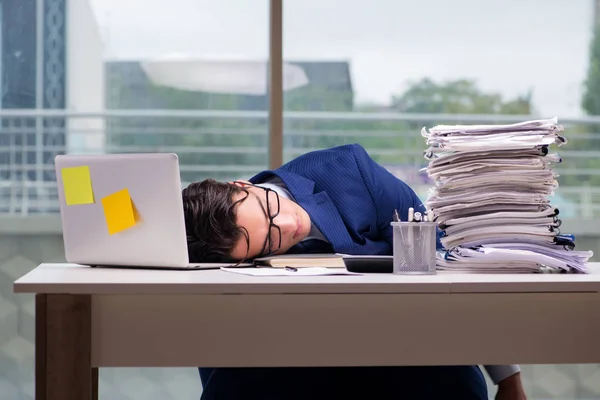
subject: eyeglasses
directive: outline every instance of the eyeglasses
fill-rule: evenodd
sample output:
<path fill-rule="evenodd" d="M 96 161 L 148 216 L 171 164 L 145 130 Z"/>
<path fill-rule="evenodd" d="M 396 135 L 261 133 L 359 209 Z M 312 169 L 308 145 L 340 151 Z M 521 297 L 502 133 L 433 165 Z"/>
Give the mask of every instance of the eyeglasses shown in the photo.
<path fill-rule="evenodd" d="M 269 223 L 269 230 L 264 242 L 262 253 L 266 256 L 271 255 L 276 252 L 281 248 L 282 237 L 280 227 L 273 222 L 280 212 L 280 202 L 278 193 L 268 188 L 264 188 L 259 186 L 255 186 L 265 190 L 266 194 L 266 210 Z M 274 196 L 270 195 L 272 192 Z M 274 244 L 278 244 L 275 247 Z"/>
<path fill-rule="evenodd" d="M 245 182 L 240 182 L 245 186 L 251 186 L 259 188 L 265 191 L 266 199 L 266 213 L 269 223 L 269 230 L 264 242 L 260 256 L 262 257 L 271 255 L 276 252 L 281 248 L 282 238 L 280 227 L 274 223 L 274 219 L 280 214 L 280 201 L 278 193 L 271 189 L 259 186 L 251 185 Z"/>

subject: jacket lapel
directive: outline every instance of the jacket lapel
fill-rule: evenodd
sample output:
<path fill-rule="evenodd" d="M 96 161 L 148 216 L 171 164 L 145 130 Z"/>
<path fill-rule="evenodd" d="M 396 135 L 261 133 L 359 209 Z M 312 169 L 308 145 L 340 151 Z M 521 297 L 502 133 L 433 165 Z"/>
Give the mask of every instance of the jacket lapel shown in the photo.
<path fill-rule="evenodd" d="M 336 252 L 347 252 L 353 243 L 345 224 L 338 210 L 335 206 L 326 192 L 320 192 L 308 195 L 297 196 L 296 200 L 308 213 L 312 221 L 331 244 Z"/>

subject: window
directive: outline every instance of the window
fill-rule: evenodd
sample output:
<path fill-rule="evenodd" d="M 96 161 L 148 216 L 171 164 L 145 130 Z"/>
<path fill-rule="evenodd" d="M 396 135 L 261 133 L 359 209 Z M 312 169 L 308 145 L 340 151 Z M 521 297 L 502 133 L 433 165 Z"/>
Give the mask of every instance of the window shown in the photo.
<path fill-rule="evenodd" d="M 180 156 L 182 184 L 210 177 L 222 180 L 246 179 L 268 166 L 270 122 L 282 115 L 269 115 L 270 100 L 269 49 L 270 15 L 269 0 L 0 0 L 0 114 L 0 213 L 20 220 L 8 225 L 35 227 L 29 232 L 0 234 L 0 389 L 10 399 L 32 399 L 34 366 L 34 297 L 14 295 L 11 282 L 41 262 L 64 261 L 60 231 L 38 234 L 53 216 L 59 226 L 53 158 L 58 153 L 96 153 L 173 151 Z M 426 165 L 421 127 L 445 123 L 488 123 L 557 116 L 565 127 L 568 145 L 561 149 L 560 186 L 552 202 L 560 207 L 565 228 L 577 234 L 578 247 L 598 251 L 597 221 L 600 216 L 600 50 L 599 1 L 467 0 L 373 0 L 283 0 L 283 44 L 282 79 L 284 162 L 311 150 L 356 142 L 363 144 L 374 158 L 426 198 L 431 182 L 419 169 Z M 196 369 L 101 369 L 100 390 L 104 398 L 141 399 L 198 398 L 200 386 Z M 600 398 L 599 365 L 522 366 L 524 382 L 530 399 Z"/>

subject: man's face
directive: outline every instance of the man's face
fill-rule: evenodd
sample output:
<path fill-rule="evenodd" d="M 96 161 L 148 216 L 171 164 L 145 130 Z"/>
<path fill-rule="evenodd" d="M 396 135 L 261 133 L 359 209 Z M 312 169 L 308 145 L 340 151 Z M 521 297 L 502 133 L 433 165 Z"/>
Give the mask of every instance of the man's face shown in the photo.
<path fill-rule="evenodd" d="M 231 184 L 245 187 L 249 194 L 243 192 L 234 197 L 234 202 L 242 198 L 247 197 L 237 205 L 237 222 L 239 226 L 247 230 L 249 238 L 249 249 L 245 237 L 241 238 L 235 246 L 231 255 L 236 259 L 252 258 L 271 253 L 276 254 L 281 254 L 308 236 L 311 228 L 310 218 L 306 211 L 293 201 L 280 197 L 274 191 L 270 191 L 254 186 L 247 182 L 243 181 Z"/>

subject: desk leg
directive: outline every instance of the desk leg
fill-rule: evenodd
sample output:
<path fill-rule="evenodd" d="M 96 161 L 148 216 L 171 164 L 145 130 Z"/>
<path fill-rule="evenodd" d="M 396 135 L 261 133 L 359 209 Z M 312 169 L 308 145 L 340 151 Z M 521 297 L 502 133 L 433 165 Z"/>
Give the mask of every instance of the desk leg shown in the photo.
<path fill-rule="evenodd" d="M 37 294 L 36 299 L 36 400 L 86 400 L 97 399 L 97 369 L 91 369 L 91 295 L 43 294 Z"/>
<path fill-rule="evenodd" d="M 91 368 L 91 400 L 98 400 L 98 383 L 99 373 L 98 368 Z"/>

